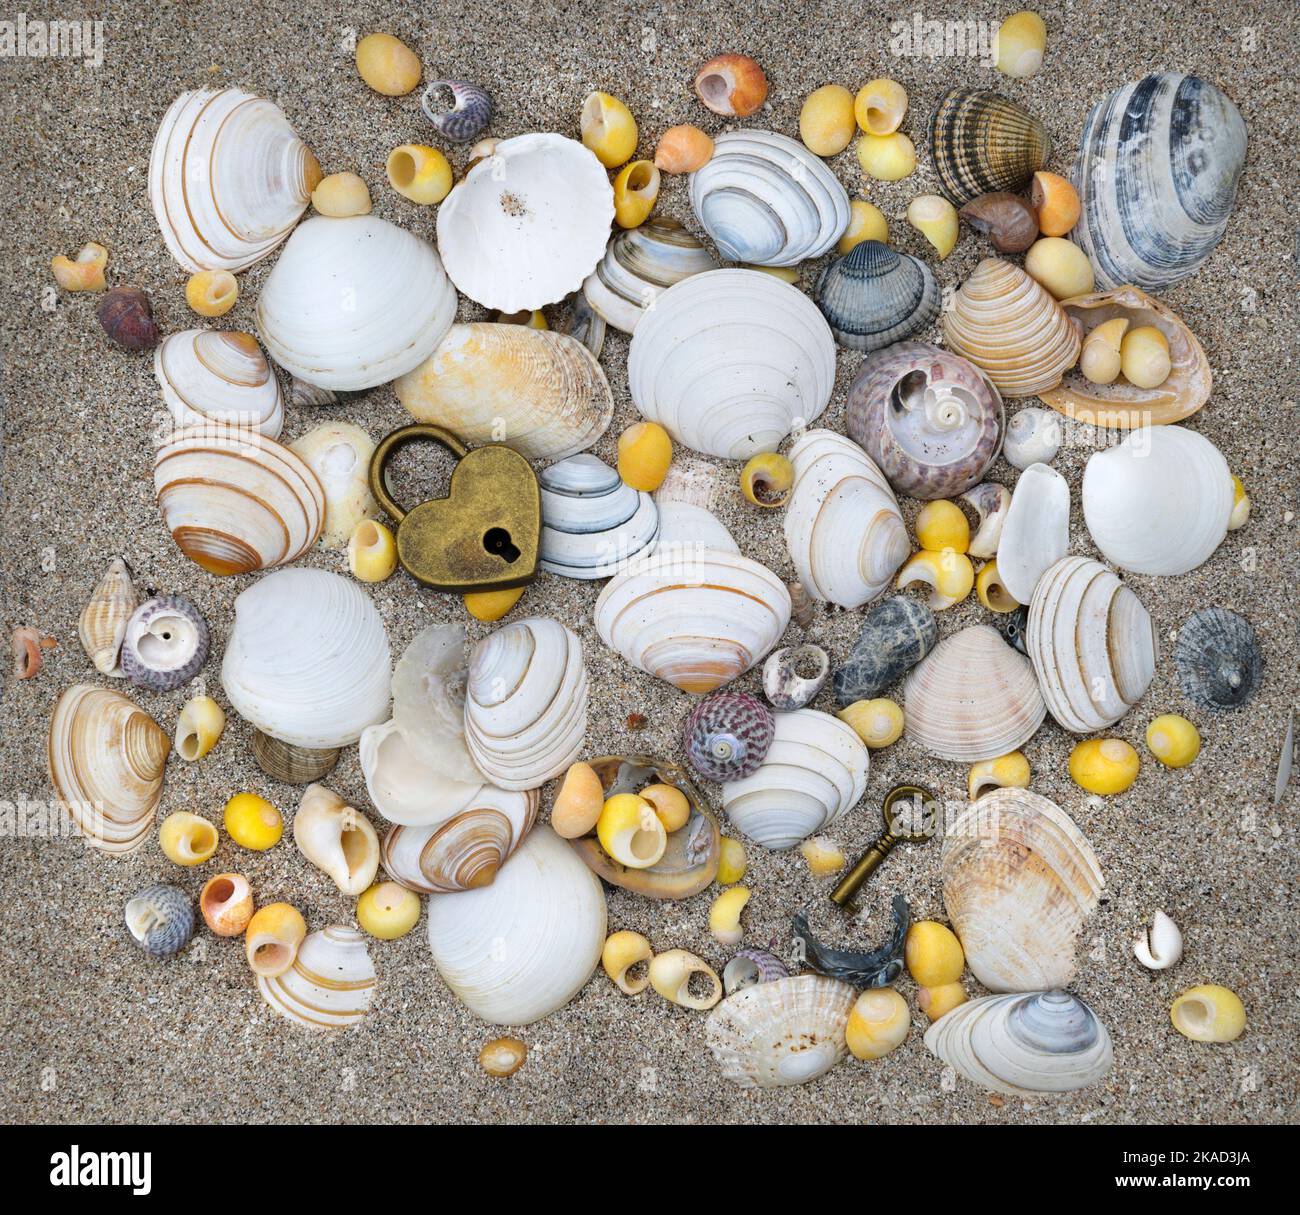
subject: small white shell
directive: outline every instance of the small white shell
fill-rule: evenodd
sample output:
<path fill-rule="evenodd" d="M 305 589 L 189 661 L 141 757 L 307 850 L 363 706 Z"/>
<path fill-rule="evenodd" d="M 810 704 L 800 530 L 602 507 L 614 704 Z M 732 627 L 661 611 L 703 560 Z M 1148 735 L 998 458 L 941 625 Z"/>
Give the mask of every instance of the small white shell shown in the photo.
<path fill-rule="evenodd" d="M 1134 955 L 1143 966 L 1153 970 L 1169 969 L 1182 959 L 1183 951 L 1183 936 L 1177 925 L 1161 910 L 1155 910 L 1150 926 L 1144 926 L 1133 942 Z"/>
<path fill-rule="evenodd" d="M 334 925 L 308 935 L 299 947 L 294 964 L 280 976 L 257 975 L 257 985 L 267 1004 L 286 1019 L 310 1029 L 334 1031 L 356 1024 L 366 1015 L 373 1000 L 377 983 L 375 970 L 367 949 L 365 935 L 349 927 Z"/>
<path fill-rule="evenodd" d="M 577 454 L 555 464 L 540 473 L 542 528 L 538 561 L 544 570 L 573 579 L 590 580 L 612 576 L 634 556 L 652 547 L 659 533 L 659 512 L 651 495 L 627 487 L 616 471 L 592 454 Z"/>
<path fill-rule="evenodd" d="M 1018 411 L 1008 422 L 1002 451 L 1009 463 L 1018 469 L 1024 470 L 1037 463 L 1050 464 L 1060 449 L 1062 438 L 1061 416 L 1054 412 L 1036 407 L 1026 407 Z"/>
<path fill-rule="evenodd" d="M 347 422 L 326 422 L 307 432 L 290 445 L 290 449 L 302 457 L 318 478 L 324 491 L 326 504 L 321 543 L 327 549 L 339 548 L 347 543 L 356 527 L 363 519 L 378 517 L 379 509 L 369 487 L 369 463 L 376 444 L 361 427 Z"/>
<path fill-rule="evenodd" d="M 164 400 L 178 426 L 200 425 L 209 420 L 260 433 L 274 440 L 280 436 L 283 420 L 283 401 L 279 383 L 254 337 L 247 333 L 193 329 L 169 335 L 154 350 L 154 373 Z"/>
<path fill-rule="evenodd" d="M 778 712 L 787 712 L 805 707 L 817 694 L 825 682 L 829 672 L 829 656 L 821 647 L 808 643 L 797 646 L 782 648 L 773 652 L 763 666 L 763 686 L 766 697 Z"/>
<path fill-rule="evenodd" d="M 1024 471 L 1017 482 L 1000 536 L 997 553 L 997 567 L 1000 578 L 1008 593 L 1020 604 L 1029 605 L 1040 577 L 1068 552 L 1070 500 L 1068 482 L 1058 473 L 1044 464 L 1034 464 Z"/>
<path fill-rule="evenodd" d="M 961 496 L 961 501 L 966 502 L 977 513 L 978 525 L 969 543 L 968 555 L 973 558 L 987 559 L 996 557 L 1003 527 L 1012 496 L 1005 486 L 992 482 L 983 482 Z"/>

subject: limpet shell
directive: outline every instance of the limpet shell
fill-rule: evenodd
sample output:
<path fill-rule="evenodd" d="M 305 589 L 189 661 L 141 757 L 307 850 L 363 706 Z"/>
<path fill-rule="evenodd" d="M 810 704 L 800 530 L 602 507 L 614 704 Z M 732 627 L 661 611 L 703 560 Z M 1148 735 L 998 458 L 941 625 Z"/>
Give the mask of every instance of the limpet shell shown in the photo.
<path fill-rule="evenodd" d="M 1180 627 L 1174 657 L 1180 687 L 1189 698 L 1203 708 L 1223 710 L 1240 708 L 1253 696 L 1262 679 L 1263 661 L 1254 628 L 1246 618 L 1228 609 L 1213 606 L 1196 612 Z"/>

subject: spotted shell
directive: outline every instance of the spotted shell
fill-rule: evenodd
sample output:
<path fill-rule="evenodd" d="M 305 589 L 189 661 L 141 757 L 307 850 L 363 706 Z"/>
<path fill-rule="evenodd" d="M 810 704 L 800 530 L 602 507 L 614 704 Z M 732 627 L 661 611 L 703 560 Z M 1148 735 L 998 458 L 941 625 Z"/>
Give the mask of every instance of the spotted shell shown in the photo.
<path fill-rule="evenodd" d="M 209 629 L 199 611 L 189 600 L 179 596 L 166 595 L 153 598 L 140 605 L 127 622 L 120 657 L 123 673 L 131 683 L 152 691 L 165 692 L 185 685 L 198 673 L 208 656 L 210 641 Z"/>
<path fill-rule="evenodd" d="M 1253 626 L 1242 616 L 1225 608 L 1211 607 L 1196 612 L 1180 627 L 1175 652 L 1175 665 L 1180 686 L 1185 694 L 1200 707 L 1211 709 L 1235 709 L 1247 703 L 1261 682 L 1263 662 Z"/>
<path fill-rule="evenodd" d="M 684 747 L 691 765 L 705 777 L 721 782 L 738 780 L 750 775 L 758 769 L 770 748 L 775 730 L 775 720 L 772 712 L 755 697 L 745 693 L 718 692 L 703 698 L 687 719 L 684 728 Z"/>
<path fill-rule="evenodd" d="M 125 921 L 133 939 L 144 952 L 156 956 L 169 956 L 179 951 L 191 938 L 194 926 L 194 910 L 188 895 L 177 887 L 159 884 L 141 891 L 125 904 Z"/>

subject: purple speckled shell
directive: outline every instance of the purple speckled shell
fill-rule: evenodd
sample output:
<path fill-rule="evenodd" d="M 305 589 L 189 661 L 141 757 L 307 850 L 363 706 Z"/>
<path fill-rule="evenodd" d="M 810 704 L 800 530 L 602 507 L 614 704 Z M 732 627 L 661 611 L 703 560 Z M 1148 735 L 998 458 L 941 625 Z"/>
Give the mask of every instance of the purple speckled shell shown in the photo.
<path fill-rule="evenodd" d="M 139 606 L 128 621 L 120 655 L 120 663 L 123 673 L 132 684 L 157 692 L 169 691 L 189 683 L 203 666 L 209 653 L 210 635 L 206 623 L 196 607 L 182 596 L 163 595 L 154 597 Z"/>
<path fill-rule="evenodd" d="M 687 718 L 684 729 L 684 747 L 691 765 L 705 777 L 720 782 L 740 780 L 757 770 L 771 746 L 775 729 L 775 721 L 771 710 L 755 697 L 744 693 L 718 692 L 705 697 Z"/>
<path fill-rule="evenodd" d="M 872 457 L 896 492 L 922 500 L 955 497 L 979 482 L 1001 448 L 1005 413 L 1000 393 L 986 374 L 963 357 L 922 342 L 902 342 L 867 356 L 849 391 L 846 413 L 847 432 Z"/>
<path fill-rule="evenodd" d="M 782 960 L 768 951 L 759 949 L 745 949 L 737 952 L 724 969 L 722 975 L 725 993 L 729 995 L 748 987 L 788 977 L 789 972 Z"/>
<path fill-rule="evenodd" d="M 444 138 L 457 143 L 467 143 L 477 138 L 487 126 L 492 116 L 493 108 L 489 94 L 481 86 L 463 81 L 440 80 L 431 83 L 422 95 L 421 107 L 426 117 Z"/>

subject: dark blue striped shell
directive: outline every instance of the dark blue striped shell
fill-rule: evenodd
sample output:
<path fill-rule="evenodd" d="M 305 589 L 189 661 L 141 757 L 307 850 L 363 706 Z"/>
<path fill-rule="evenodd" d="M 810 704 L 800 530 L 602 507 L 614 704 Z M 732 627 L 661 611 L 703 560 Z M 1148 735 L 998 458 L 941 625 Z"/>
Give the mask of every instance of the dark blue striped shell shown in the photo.
<path fill-rule="evenodd" d="M 751 775 L 761 764 L 771 746 L 775 730 L 775 721 L 772 711 L 754 696 L 735 692 L 717 692 L 705 697 L 687 718 L 684 729 L 684 747 L 690 763 L 702 776 L 720 782 L 735 781 Z"/>
<path fill-rule="evenodd" d="M 1263 663 L 1254 628 L 1246 618 L 1228 609 L 1212 607 L 1195 612 L 1179 629 L 1175 653 L 1175 665 L 1179 683 L 1184 694 L 1201 708 L 1226 710 L 1238 708 L 1251 698 L 1261 681 Z"/>
<path fill-rule="evenodd" d="M 910 255 L 902 254 L 875 240 L 859 242 L 848 254 L 830 264 L 821 274 L 814 296 L 838 343 L 845 347 L 868 352 L 900 342 L 933 323 L 940 313 L 941 292 L 929 267 Z"/>
<path fill-rule="evenodd" d="M 420 108 L 441 136 L 452 142 L 467 143 L 476 139 L 489 124 L 493 111 L 490 95 L 481 86 L 459 81 L 440 80 L 432 82 L 423 92 Z"/>
<path fill-rule="evenodd" d="M 154 956 L 169 956 L 179 951 L 191 938 L 194 926 L 194 910 L 189 896 L 177 887 L 160 884 L 143 890 L 127 902 L 125 909 L 125 920 L 133 939 L 143 951 Z"/>

